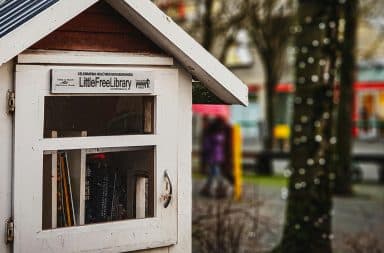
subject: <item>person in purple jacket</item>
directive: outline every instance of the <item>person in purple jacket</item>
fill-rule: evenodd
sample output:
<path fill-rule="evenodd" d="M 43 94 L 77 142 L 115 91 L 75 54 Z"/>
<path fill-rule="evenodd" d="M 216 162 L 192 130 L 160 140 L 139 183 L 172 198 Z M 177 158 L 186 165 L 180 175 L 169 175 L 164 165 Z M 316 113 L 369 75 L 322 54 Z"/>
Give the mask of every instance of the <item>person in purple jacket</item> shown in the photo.
<path fill-rule="evenodd" d="M 204 152 L 205 161 L 208 167 L 208 178 L 201 192 L 204 196 L 222 197 L 226 197 L 228 194 L 228 186 L 229 184 L 223 176 L 222 173 L 222 169 L 226 158 L 227 132 L 227 125 L 223 118 L 216 118 L 211 124 L 208 128 L 204 140 L 203 138 L 202 152 Z"/>

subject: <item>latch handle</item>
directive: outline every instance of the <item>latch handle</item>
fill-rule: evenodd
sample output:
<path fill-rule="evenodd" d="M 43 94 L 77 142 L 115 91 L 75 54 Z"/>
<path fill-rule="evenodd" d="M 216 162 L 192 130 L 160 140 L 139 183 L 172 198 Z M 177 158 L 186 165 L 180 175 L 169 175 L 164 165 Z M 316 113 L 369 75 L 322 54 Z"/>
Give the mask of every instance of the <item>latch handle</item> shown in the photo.
<path fill-rule="evenodd" d="M 168 190 L 168 193 L 163 196 L 165 201 L 164 204 L 164 208 L 167 208 L 169 205 L 171 201 L 172 197 L 172 183 L 170 178 L 167 172 L 168 171 L 164 171 L 164 177 L 166 181 L 166 190 Z"/>

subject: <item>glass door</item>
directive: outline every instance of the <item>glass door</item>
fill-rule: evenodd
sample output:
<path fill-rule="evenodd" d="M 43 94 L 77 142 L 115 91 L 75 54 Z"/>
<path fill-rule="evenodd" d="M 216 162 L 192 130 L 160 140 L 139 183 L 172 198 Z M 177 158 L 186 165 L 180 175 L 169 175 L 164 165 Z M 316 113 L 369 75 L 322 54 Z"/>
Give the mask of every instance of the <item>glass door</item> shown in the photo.
<path fill-rule="evenodd" d="M 50 93 L 50 74 L 52 69 L 76 69 L 77 67 L 18 65 L 16 77 L 17 111 L 15 115 L 14 192 L 15 252 L 61 252 L 102 251 L 121 252 L 166 246 L 176 243 L 177 239 L 177 113 L 178 72 L 173 69 L 139 68 L 128 68 L 133 71 L 151 71 L 156 85 L 152 94 L 55 94 Z M 114 70 L 116 68 L 103 68 L 103 71 Z"/>

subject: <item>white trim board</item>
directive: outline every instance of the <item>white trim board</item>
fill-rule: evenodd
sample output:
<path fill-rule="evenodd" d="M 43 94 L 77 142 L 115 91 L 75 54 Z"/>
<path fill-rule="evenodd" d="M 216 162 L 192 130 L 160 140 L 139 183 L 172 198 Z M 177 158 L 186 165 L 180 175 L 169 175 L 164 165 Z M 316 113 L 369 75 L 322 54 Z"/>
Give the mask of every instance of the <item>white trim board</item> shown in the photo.
<path fill-rule="evenodd" d="M 150 39 L 171 55 L 177 59 L 189 73 L 195 77 L 223 101 L 229 104 L 248 104 L 248 89 L 246 85 L 175 23 L 151 2 L 148 0 L 105 0 L 141 31 Z M 6 35 L 0 39 L 0 64 L 6 62 L 17 55 L 42 38 L 85 10 L 98 0 L 61 0 L 34 17 L 16 29 Z"/>
<path fill-rule="evenodd" d="M 27 50 L 17 56 L 17 62 L 21 64 L 31 64 L 29 63 L 38 64 L 81 64 L 104 65 L 108 64 L 109 65 L 134 65 L 157 66 L 172 66 L 174 62 L 172 57 L 145 54 L 129 53 L 100 52 L 80 51 L 71 51 L 49 50 Z"/>

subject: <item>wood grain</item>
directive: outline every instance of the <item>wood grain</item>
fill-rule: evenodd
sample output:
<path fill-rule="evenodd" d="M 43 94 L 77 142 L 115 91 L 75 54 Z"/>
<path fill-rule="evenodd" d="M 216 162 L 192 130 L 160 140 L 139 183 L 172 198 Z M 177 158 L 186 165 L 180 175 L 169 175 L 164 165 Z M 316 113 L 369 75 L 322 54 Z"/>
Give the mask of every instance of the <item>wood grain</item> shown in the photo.
<path fill-rule="evenodd" d="M 162 50 L 122 16 L 110 6 L 107 3 L 99 2 L 86 10 L 35 44 L 30 48 L 34 49 L 57 50 L 103 51 L 108 52 L 123 52 L 144 53 L 165 54 Z"/>

